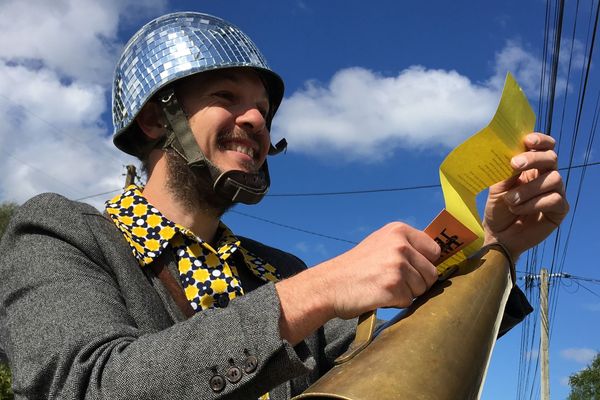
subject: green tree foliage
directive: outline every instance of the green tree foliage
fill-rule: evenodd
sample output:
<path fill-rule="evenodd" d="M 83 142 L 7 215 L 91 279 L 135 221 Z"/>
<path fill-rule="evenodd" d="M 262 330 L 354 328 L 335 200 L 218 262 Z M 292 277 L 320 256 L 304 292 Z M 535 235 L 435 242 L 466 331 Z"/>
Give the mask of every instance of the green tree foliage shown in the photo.
<path fill-rule="evenodd" d="M 595 357 L 591 364 L 584 369 L 575 374 L 571 375 L 569 378 L 569 384 L 571 387 L 571 392 L 569 395 L 568 400 L 600 400 L 600 352 Z"/>
<path fill-rule="evenodd" d="M 11 372 L 8 366 L 0 361 L 0 396 L 0 400 L 11 400 L 14 398 L 11 386 Z M 15 203 L 2 203 L 0 206 L 0 237 L 2 236 L 12 215 L 18 207 Z M 3 358 L 0 355 L 0 360 Z M 0 354 L 2 351 L 0 348 Z"/>
<path fill-rule="evenodd" d="M 13 393 L 11 387 L 11 374 L 10 370 L 6 364 L 0 363 L 0 400 L 10 400 L 14 399 Z"/>
<path fill-rule="evenodd" d="M 0 237 L 2 236 L 9 222 L 11 217 L 18 207 L 17 204 L 8 202 L 9 203 L 0 203 Z"/>

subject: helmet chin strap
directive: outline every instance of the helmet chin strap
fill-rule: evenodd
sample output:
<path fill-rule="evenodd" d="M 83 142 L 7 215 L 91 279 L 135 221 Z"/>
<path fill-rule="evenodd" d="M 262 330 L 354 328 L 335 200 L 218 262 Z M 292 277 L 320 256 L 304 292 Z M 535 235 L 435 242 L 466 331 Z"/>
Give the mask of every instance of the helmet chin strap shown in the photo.
<path fill-rule="evenodd" d="M 171 148 L 184 158 L 189 168 L 205 168 L 210 175 L 214 192 L 223 199 L 232 203 L 256 204 L 262 199 L 268 190 L 270 183 L 270 178 L 266 159 L 257 173 L 249 173 L 237 170 L 223 172 L 207 159 L 201 151 L 190 128 L 187 117 L 179 103 L 172 87 L 168 87 L 159 93 L 159 100 L 168 123 L 169 133 L 161 148 Z M 269 151 L 270 155 L 278 154 L 287 147 L 287 142 L 283 139 L 275 145 L 271 145 Z"/>

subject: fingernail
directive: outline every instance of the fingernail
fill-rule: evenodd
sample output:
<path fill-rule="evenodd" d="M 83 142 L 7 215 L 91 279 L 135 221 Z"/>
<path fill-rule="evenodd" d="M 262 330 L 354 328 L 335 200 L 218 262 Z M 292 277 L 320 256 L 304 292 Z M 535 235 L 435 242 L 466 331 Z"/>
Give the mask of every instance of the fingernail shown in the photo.
<path fill-rule="evenodd" d="M 537 145 L 540 141 L 538 135 L 532 134 L 528 136 L 528 138 L 529 142 L 533 145 Z"/>
<path fill-rule="evenodd" d="M 515 156 L 511 161 L 514 167 L 515 166 L 517 168 L 523 168 L 527 163 L 527 159 L 523 156 Z"/>
<path fill-rule="evenodd" d="M 520 198 L 519 193 L 515 192 L 511 193 L 507 193 L 507 198 L 510 203 L 514 204 L 518 204 L 520 200 Z"/>

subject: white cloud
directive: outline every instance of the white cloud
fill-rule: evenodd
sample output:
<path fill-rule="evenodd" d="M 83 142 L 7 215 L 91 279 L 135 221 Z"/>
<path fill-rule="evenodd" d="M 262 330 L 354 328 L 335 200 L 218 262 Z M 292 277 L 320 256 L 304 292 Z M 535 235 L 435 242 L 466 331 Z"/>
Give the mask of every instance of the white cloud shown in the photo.
<path fill-rule="evenodd" d="M 566 359 L 570 360 L 575 361 L 582 364 L 588 364 L 591 362 L 598 352 L 598 351 L 594 350 L 590 348 L 569 348 L 561 351 L 561 356 Z"/>
<path fill-rule="evenodd" d="M 2 154 L 0 168 L 8 173 L 0 174 L 0 198 L 21 202 L 34 194 L 46 191 L 56 191 L 75 198 L 110 190 L 122 185 L 121 170 L 128 159 L 113 149 L 107 127 L 98 122 L 101 114 L 105 109 L 105 90 L 101 86 L 77 81 L 70 84 L 62 84 L 55 73 L 47 69 L 32 71 L 20 66 L 12 67 L 0 64 L 0 93 L 12 94 L 9 102 L 5 97 L 0 98 L 0 114 L 8 116 L 0 136 L 0 147 Z M 18 91 L 10 91 L 15 81 L 20 82 Z"/>
<path fill-rule="evenodd" d="M 489 81 L 490 85 L 500 88 L 504 81 L 504 76 L 507 71 L 511 71 L 515 76 L 521 86 L 531 99 L 537 98 L 540 91 L 540 78 L 543 65 L 542 60 L 538 57 L 525 50 L 522 45 L 514 41 L 508 41 L 506 45 L 501 51 L 496 54 L 495 61 L 495 74 Z M 571 75 L 578 71 L 583 67 L 585 59 L 584 46 L 579 40 L 574 40 L 572 48 L 570 41 L 562 40 L 558 67 L 555 96 L 563 95 L 567 80 L 567 75 L 569 64 L 569 58 L 571 58 Z M 551 73 L 551 62 L 545 65 L 547 78 Z M 571 92 L 575 89 L 571 86 L 568 91 Z M 549 88 L 545 87 L 544 91 L 547 93 Z"/>
<path fill-rule="evenodd" d="M 559 69 L 562 70 L 562 74 L 566 76 L 569 60 L 571 61 L 571 73 L 580 69 L 582 69 L 587 61 L 587 55 L 585 51 L 585 46 L 580 40 L 576 39 L 574 41 L 571 48 L 571 43 L 568 39 L 563 39 L 561 42 L 561 48 L 559 60 Z"/>
<path fill-rule="evenodd" d="M 148 16 L 164 8 L 166 0 L 153 0 L 142 2 L 109 0 L 101 2 L 89 0 L 58 0 L 50 2 L 42 0 L 7 0 L 0 3 L 0 25 L 4 37 L 0 44 L 0 114 L 4 118 L 0 133 L 0 170 L 8 172 L 0 175 L 0 199 L 21 202 L 35 194 L 46 191 L 55 191 L 74 198 L 111 190 L 122 186 L 122 165 L 134 161 L 113 148 L 110 138 L 112 129 L 101 121 L 109 102 L 111 76 L 121 43 L 117 39 L 118 29 L 123 20 L 135 15 L 137 25 L 146 20 Z M 99 207 L 102 199 L 89 201 Z"/>
<path fill-rule="evenodd" d="M 394 150 L 400 147 L 427 147 L 441 145 L 451 146 L 486 123 L 486 119 L 493 113 L 497 96 L 493 90 L 475 85 L 455 71 L 429 70 L 419 66 L 414 66 L 393 77 L 387 77 L 362 68 L 347 68 L 336 73 L 326 87 L 316 82 L 308 82 L 304 88 L 286 99 L 274 122 L 274 130 L 287 138 L 291 150 L 318 154 L 329 153 L 343 154 L 350 159 L 356 159 L 361 157 L 381 159 L 391 155 Z"/>
<path fill-rule="evenodd" d="M 153 0 L 141 2 L 130 0 L 55 0 L 51 1 L 39 0 L 4 0 L 0 6 L 0 25 L 2 29 L 3 39 L 0 46 L 0 59 L 29 63 L 33 62 L 72 78 L 104 83 L 109 81 L 120 45 L 117 41 L 117 32 L 120 20 L 124 14 L 143 16 L 164 8 L 165 0 Z"/>
<path fill-rule="evenodd" d="M 285 99 L 274 121 L 274 132 L 288 139 L 290 151 L 321 155 L 335 154 L 352 161 L 363 159 L 369 161 L 382 160 L 390 156 L 398 149 L 417 149 L 441 146 L 452 147 L 487 124 L 496 109 L 506 72 L 511 70 L 526 91 L 533 96 L 539 83 L 540 61 L 515 43 L 510 42 L 496 55 L 494 75 L 482 83 L 474 82 L 454 70 L 428 69 L 422 66 L 412 66 L 393 76 L 385 76 L 373 71 L 358 67 L 344 69 L 337 72 L 327 84 L 309 80 L 305 86 Z"/>
<path fill-rule="evenodd" d="M 496 54 L 495 65 L 495 74 L 489 81 L 490 86 L 500 89 L 504 82 L 505 74 L 509 71 L 513 74 L 523 89 L 529 96 L 533 96 L 539 92 L 540 84 L 540 75 L 542 66 L 542 62 L 540 59 L 528 52 L 521 46 L 515 42 L 509 41 L 503 49 Z"/>

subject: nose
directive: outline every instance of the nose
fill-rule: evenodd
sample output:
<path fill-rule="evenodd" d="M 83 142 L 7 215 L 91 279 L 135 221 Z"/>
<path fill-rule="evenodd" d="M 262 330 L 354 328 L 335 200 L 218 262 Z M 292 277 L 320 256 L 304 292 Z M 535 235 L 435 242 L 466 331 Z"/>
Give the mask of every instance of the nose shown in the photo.
<path fill-rule="evenodd" d="M 241 127 L 245 130 L 252 133 L 259 133 L 263 131 L 266 126 L 266 119 L 256 106 L 244 108 L 236 117 L 236 124 Z"/>

